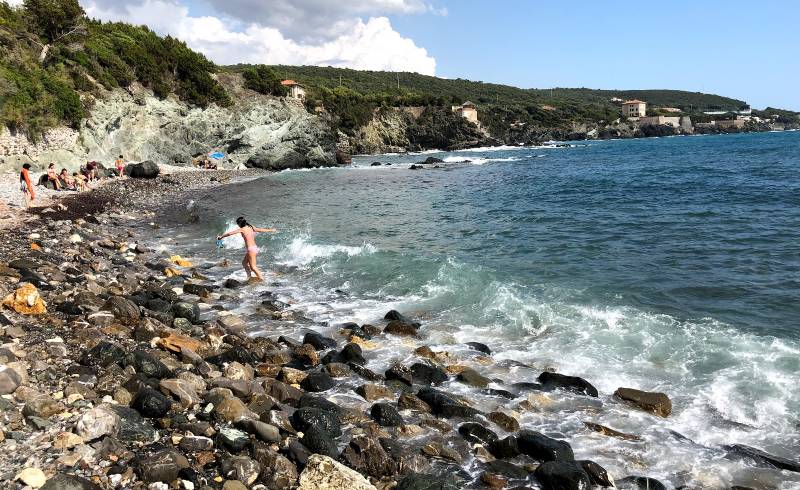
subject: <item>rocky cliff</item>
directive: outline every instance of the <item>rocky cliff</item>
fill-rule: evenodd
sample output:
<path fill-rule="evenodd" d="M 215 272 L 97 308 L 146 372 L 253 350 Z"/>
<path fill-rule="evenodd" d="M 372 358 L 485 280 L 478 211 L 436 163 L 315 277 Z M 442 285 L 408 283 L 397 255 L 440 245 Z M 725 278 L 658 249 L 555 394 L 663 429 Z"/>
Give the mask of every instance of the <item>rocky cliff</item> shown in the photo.
<path fill-rule="evenodd" d="M 302 104 L 289 99 L 264 96 L 242 88 L 238 76 L 223 75 L 221 82 L 232 96 L 233 104 L 229 107 L 210 106 L 204 109 L 190 106 L 172 97 L 161 99 L 136 84 L 125 90 L 119 89 L 103 92 L 102 96 L 90 102 L 91 110 L 77 131 L 62 129 L 48 132 L 42 140 L 34 143 L 24 136 L 6 132 L 0 135 L 0 162 L 15 166 L 25 160 L 40 164 L 55 160 L 59 166 L 74 167 L 87 160 L 111 162 L 121 153 L 130 161 L 152 160 L 159 163 L 189 165 L 193 157 L 217 150 L 227 156 L 220 162 L 223 167 L 247 166 L 269 169 L 297 168 L 336 165 L 335 138 L 328 124 L 321 118 L 306 111 Z"/>

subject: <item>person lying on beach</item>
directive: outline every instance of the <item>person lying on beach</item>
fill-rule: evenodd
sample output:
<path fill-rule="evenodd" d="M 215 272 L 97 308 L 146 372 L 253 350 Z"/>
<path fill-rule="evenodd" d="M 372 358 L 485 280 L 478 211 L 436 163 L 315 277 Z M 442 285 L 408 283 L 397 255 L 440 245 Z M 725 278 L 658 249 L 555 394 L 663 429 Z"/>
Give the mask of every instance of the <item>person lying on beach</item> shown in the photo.
<path fill-rule="evenodd" d="M 77 172 L 73 172 L 73 180 L 75 183 L 76 189 L 80 192 L 87 190 L 86 177 Z"/>
<path fill-rule="evenodd" d="M 49 163 L 47 170 L 47 177 L 48 181 L 52 182 L 56 191 L 61 191 L 61 185 L 58 177 L 56 173 L 54 163 Z"/>
<path fill-rule="evenodd" d="M 246 253 L 242 261 L 242 265 L 247 275 L 248 280 L 251 280 L 251 274 L 255 275 L 253 279 L 259 282 L 263 281 L 263 276 L 256 263 L 256 257 L 259 250 L 255 242 L 255 233 L 273 233 L 279 230 L 272 228 L 257 228 L 249 224 L 244 217 L 238 217 L 236 221 L 239 228 L 217 236 L 217 240 L 221 240 L 224 238 L 237 234 L 241 234 L 246 246 Z"/>
<path fill-rule="evenodd" d="M 29 172 L 31 165 L 27 163 L 25 163 L 20 173 L 20 189 L 24 196 L 26 207 L 30 207 L 35 199 L 35 193 L 34 188 L 31 182 Z"/>

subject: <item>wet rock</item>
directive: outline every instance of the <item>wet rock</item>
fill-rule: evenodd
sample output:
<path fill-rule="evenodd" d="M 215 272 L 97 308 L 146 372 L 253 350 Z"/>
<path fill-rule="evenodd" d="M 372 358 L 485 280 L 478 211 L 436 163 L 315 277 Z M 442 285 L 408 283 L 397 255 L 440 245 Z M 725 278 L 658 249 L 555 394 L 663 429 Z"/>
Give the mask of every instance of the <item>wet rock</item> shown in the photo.
<path fill-rule="evenodd" d="M 380 425 L 385 427 L 400 426 L 404 424 L 404 421 L 397 411 L 391 404 L 385 403 L 377 403 L 372 405 L 370 412 L 371 417 Z"/>
<path fill-rule="evenodd" d="M 501 489 L 506 488 L 507 482 L 508 484 L 508 479 L 503 475 L 491 472 L 485 472 L 480 475 L 480 479 L 488 488 L 495 489 Z"/>
<path fill-rule="evenodd" d="M 189 283 L 184 283 L 183 290 L 185 293 L 195 295 L 202 298 L 208 298 L 213 291 L 213 287 L 199 284 Z"/>
<path fill-rule="evenodd" d="M 171 374 L 170 370 L 159 360 L 150 354 L 142 350 L 136 350 L 125 357 L 125 364 L 134 368 L 136 372 L 151 378 L 159 379 L 168 378 Z"/>
<path fill-rule="evenodd" d="M 411 386 L 413 382 L 413 375 L 410 369 L 402 365 L 398 364 L 394 364 L 384 372 L 386 380 L 396 380 L 401 382 L 407 385 L 407 386 Z"/>
<path fill-rule="evenodd" d="M 336 348 L 337 342 L 333 339 L 329 337 L 324 336 L 316 332 L 309 332 L 305 334 L 302 344 L 308 344 L 314 347 L 316 350 L 320 350 Z"/>
<path fill-rule="evenodd" d="M 417 396 L 430 406 L 434 414 L 449 418 L 456 417 L 468 418 L 478 414 L 478 410 L 458 403 L 455 399 L 445 393 L 432 388 L 422 388 L 418 391 Z"/>
<path fill-rule="evenodd" d="M 757 466 L 767 468 L 775 468 L 788 471 L 796 472 L 800 472 L 800 462 L 777 456 L 772 455 L 754 447 L 738 444 L 722 446 L 727 451 L 726 458 L 736 460 L 746 460 L 754 462 Z"/>
<path fill-rule="evenodd" d="M 113 296 L 106 301 L 102 307 L 103 311 L 111 312 L 117 320 L 126 325 L 134 325 L 139 321 L 140 315 L 140 311 L 138 305 L 132 301 L 120 296 Z"/>
<path fill-rule="evenodd" d="M 535 431 L 523 430 L 518 433 L 516 437 L 518 447 L 520 452 L 533 458 L 540 461 L 574 461 L 574 455 L 571 447 L 567 442 L 551 438 Z"/>
<path fill-rule="evenodd" d="M 628 403 L 638 407 L 648 412 L 662 417 L 666 417 L 670 415 L 672 409 L 672 405 L 671 401 L 667 395 L 663 393 L 653 392 L 648 392 L 630 388 L 620 388 L 615 391 L 614 396 Z"/>
<path fill-rule="evenodd" d="M 389 399 L 394 397 L 394 393 L 389 389 L 384 386 L 369 383 L 359 386 L 354 391 L 368 401 L 374 401 L 380 399 Z"/>
<path fill-rule="evenodd" d="M 57 474 L 47 480 L 40 490 L 101 490 L 101 487 L 86 479 L 75 475 Z"/>
<path fill-rule="evenodd" d="M 386 326 L 382 332 L 399 336 L 416 336 L 420 325 L 418 323 L 414 323 L 398 320 L 391 320 Z"/>
<path fill-rule="evenodd" d="M 361 365 L 354 363 L 350 363 L 346 365 L 355 373 L 359 376 L 369 381 L 383 381 L 384 379 L 383 375 L 376 373 L 369 369 Z"/>
<path fill-rule="evenodd" d="M 643 476 L 628 476 L 616 482 L 618 490 L 667 490 L 667 487 L 663 483 L 656 479 Z"/>
<path fill-rule="evenodd" d="M 528 471 L 521 467 L 511 463 L 501 460 L 494 460 L 487 463 L 487 471 L 496 474 L 500 474 L 512 479 L 526 479 L 528 476 Z"/>
<path fill-rule="evenodd" d="M 172 307 L 172 312 L 176 318 L 183 318 L 191 322 L 192 324 L 196 324 L 200 322 L 200 310 L 197 304 L 186 302 L 177 302 Z"/>
<path fill-rule="evenodd" d="M 188 468 L 189 464 L 186 458 L 178 452 L 172 449 L 163 449 L 152 453 L 138 456 L 133 465 L 134 469 L 141 480 L 147 483 L 156 482 L 170 483 L 178 478 L 178 474 L 181 469 Z"/>
<path fill-rule="evenodd" d="M 389 321 L 393 321 L 394 320 L 408 322 L 410 323 L 410 320 L 396 310 L 391 310 L 385 314 L 384 319 Z"/>
<path fill-rule="evenodd" d="M 250 441 L 246 433 L 237 429 L 229 427 L 226 427 L 219 430 L 217 434 L 216 441 L 217 445 L 227 449 L 233 453 L 236 453 L 243 450 Z"/>
<path fill-rule="evenodd" d="M 267 488 L 277 490 L 289 490 L 296 487 L 298 478 L 298 474 L 297 469 L 291 461 L 267 445 L 259 445 L 254 448 L 253 455 L 255 460 L 259 462 L 262 468 L 261 481 L 265 483 Z"/>
<path fill-rule="evenodd" d="M 643 439 L 636 435 L 624 433 L 608 427 L 598 424 L 590 422 L 584 422 L 584 425 L 588 428 L 593 431 L 607 436 L 619 438 L 625 440 L 636 441 L 640 441 Z"/>
<path fill-rule="evenodd" d="M 347 364 L 354 364 L 362 366 L 366 365 L 366 360 L 363 356 L 361 347 L 357 344 L 353 343 L 349 343 L 343 347 L 342 351 L 335 356 L 333 362 L 341 362 Z"/>
<path fill-rule="evenodd" d="M 261 466 L 257 461 L 245 456 L 233 456 L 222 461 L 222 471 L 226 478 L 238 480 L 248 486 L 253 484 L 258 477 L 261 471 Z"/>
<path fill-rule="evenodd" d="M 323 372 L 311 372 L 305 378 L 301 383 L 301 388 L 309 392 L 322 392 L 332 388 L 335 386 L 335 381 L 327 374 Z"/>
<path fill-rule="evenodd" d="M 598 393 L 597 389 L 584 379 L 579 377 L 562 375 L 557 373 L 543 372 L 537 379 L 541 383 L 543 391 L 552 391 L 558 389 L 562 389 L 573 393 L 585 395 L 593 397 L 597 397 Z"/>
<path fill-rule="evenodd" d="M 228 289 L 237 289 L 242 287 L 246 285 L 246 283 L 237 280 L 232 278 L 228 278 L 230 279 L 226 279 L 224 283 L 224 287 Z"/>
<path fill-rule="evenodd" d="M 328 411 L 325 411 L 318 408 L 305 407 L 297 409 L 292 415 L 291 420 L 292 425 L 298 432 L 306 432 L 309 428 L 314 427 L 326 433 L 332 437 L 338 437 L 342 434 L 341 425 L 335 415 Z"/>
<path fill-rule="evenodd" d="M 399 408 L 405 410 L 416 410 L 425 413 L 431 413 L 432 411 L 431 407 L 417 396 L 411 393 L 403 393 L 399 396 L 397 404 Z"/>
<path fill-rule="evenodd" d="M 352 372 L 348 365 L 341 363 L 336 362 L 332 362 L 325 365 L 323 369 L 327 374 L 334 378 L 344 378 L 349 376 Z"/>
<path fill-rule="evenodd" d="M 589 460 L 579 460 L 577 462 L 589 477 L 593 485 L 604 487 L 614 487 L 614 480 L 609 476 L 607 471 L 601 465 Z"/>
<path fill-rule="evenodd" d="M 468 442 L 486 445 L 498 439 L 497 434 L 489 429 L 480 424 L 469 422 L 470 423 L 465 423 L 459 426 L 458 431 Z"/>
<path fill-rule="evenodd" d="M 298 361 L 305 367 L 313 367 L 319 364 L 320 360 L 318 355 L 314 347 L 309 344 L 304 344 L 300 346 L 293 349 L 293 354 L 294 358 Z"/>
<path fill-rule="evenodd" d="M 22 383 L 22 379 L 16 371 L 4 365 L 0 365 L 0 395 L 5 395 L 14 393 L 21 384 Z"/>
<path fill-rule="evenodd" d="M 397 464 L 385 450 L 381 444 L 377 439 L 365 436 L 355 436 L 343 451 L 340 460 L 360 473 L 375 478 L 381 478 L 395 475 L 398 470 Z"/>
<path fill-rule="evenodd" d="M 75 430 L 78 435 L 86 441 L 91 441 L 107 435 L 114 435 L 120 430 L 120 420 L 116 413 L 104 406 L 98 406 L 83 413 L 77 422 Z"/>
<path fill-rule="evenodd" d="M 149 387 L 145 387 L 139 390 L 131 403 L 131 407 L 136 410 L 145 417 L 152 418 L 157 418 L 164 417 L 169 411 L 171 407 L 171 403 L 169 399 L 161 393 Z"/>
<path fill-rule="evenodd" d="M 299 484 L 300 482 L 299 490 L 340 490 L 344 489 L 353 490 L 377 490 L 364 476 L 329 457 L 318 455 L 313 455 L 309 457 L 308 462 L 300 477 Z"/>
<path fill-rule="evenodd" d="M 486 355 L 491 355 L 492 353 L 490 348 L 485 344 L 478 342 L 466 342 L 466 345 L 470 347 L 471 349 L 482 353 Z"/>
<path fill-rule="evenodd" d="M 591 482 L 589 477 L 579 464 L 573 461 L 546 461 L 535 470 L 534 475 L 541 485 L 543 490 L 582 490 L 590 488 Z"/>
<path fill-rule="evenodd" d="M 310 452 L 327 456 L 334 458 L 338 457 L 338 450 L 335 442 L 326 431 L 315 426 L 311 426 L 304 432 L 300 441 Z"/>
<path fill-rule="evenodd" d="M 504 412 L 497 411 L 495 412 L 491 412 L 488 416 L 489 420 L 490 420 L 502 428 L 507 432 L 515 432 L 520 429 L 520 425 L 518 419 Z"/>
<path fill-rule="evenodd" d="M 481 375 L 476 371 L 468 367 L 458 374 L 458 380 L 468 385 L 483 388 L 487 387 L 491 382 L 491 380 Z"/>
<path fill-rule="evenodd" d="M 414 363 L 410 368 L 413 377 L 413 381 L 420 384 L 431 385 L 437 385 L 450 379 L 444 371 L 437 367 L 422 363 Z"/>
<path fill-rule="evenodd" d="M 458 486 L 454 478 L 448 475 L 444 476 L 427 474 L 411 473 L 400 480 L 394 490 L 458 490 Z"/>

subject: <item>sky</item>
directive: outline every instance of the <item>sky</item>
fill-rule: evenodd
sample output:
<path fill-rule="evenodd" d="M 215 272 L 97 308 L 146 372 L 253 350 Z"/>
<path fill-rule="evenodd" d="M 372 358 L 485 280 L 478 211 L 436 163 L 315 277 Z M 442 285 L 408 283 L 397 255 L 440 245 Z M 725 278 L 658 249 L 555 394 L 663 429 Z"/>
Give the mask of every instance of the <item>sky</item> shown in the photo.
<path fill-rule="evenodd" d="M 669 2 L 613 1 L 479 0 L 79 0 L 91 17 L 145 24 L 161 34 L 175 35 L 219 64 L 248 63 L 329 65 L 364 69 L 402 71 L 507 84 L 525 88 L 580 87 L 611 89 L 678 89 L 713 93 L 745 100 L 757 109 L 769 106 L 800 110 L 800 65 L 797 61 L 800 41 L 796 33 L 800 20 L 800 2 L 793 0 L 674 0 Z"/>

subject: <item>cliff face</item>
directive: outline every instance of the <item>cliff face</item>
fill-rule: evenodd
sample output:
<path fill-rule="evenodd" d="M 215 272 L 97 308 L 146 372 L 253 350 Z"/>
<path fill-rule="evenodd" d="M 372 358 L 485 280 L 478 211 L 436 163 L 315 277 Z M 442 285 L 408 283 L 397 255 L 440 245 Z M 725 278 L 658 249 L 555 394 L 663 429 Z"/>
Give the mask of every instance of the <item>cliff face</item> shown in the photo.
<path fill-rule="evenodd" d="M 152 160 L 159 163 L 190 165 L 192 157 L 218 150 L 227 156 L 219 163 L 226 168 L 241 165 L 270 169 L 298 168 L 335 165 L 335 139 L 328 124 L 319 117 L 308 113 L 302 105 L 292 100 L 265 96 L 240 88 L 238 78 L 231 75 L 223 81 L 234 102 L 229 108 L 212 105 L 205 109 L 190 106 L 172 97 L 160 99 L 136 85 L 127 90 L 119 89 L 107 92 L 93 103 L 89 116 L 83 121 L 78 131 L 61 138 L 46 137 L 36 145 L 20 135 L 13 135 L 13 144 L 0 145 L 0 158 L 13 166 L 27 160 L 42 164 L 54 159 L 61 166 L 74 167 L 89 159 L 109 163 L 122 153 L 130 161 Z M 56 135 L 69 132 L 61 129 Z"/>

